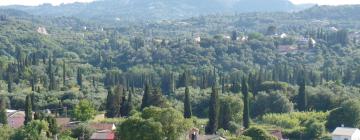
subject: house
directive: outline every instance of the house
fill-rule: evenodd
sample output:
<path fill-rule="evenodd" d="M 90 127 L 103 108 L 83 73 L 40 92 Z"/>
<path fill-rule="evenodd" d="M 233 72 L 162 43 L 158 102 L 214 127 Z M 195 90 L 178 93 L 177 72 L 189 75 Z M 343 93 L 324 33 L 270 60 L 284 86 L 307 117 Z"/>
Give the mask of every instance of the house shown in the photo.
<path fill-rule="evenodd" d="M 360 130 L 356 128 L 337 127 L 332 133 L 331 136 L 332 134 L 332 140 L 360 140 Z"/>
<path fill-rule="evenodd" d="M 96 131 L 97 132 L 93 133 L 90 139 L 91 140 L 114 140 L 116 139 L 115 134 L 116 127 L 115 124 L 111 123 L 93 123 L 89 125 L 91 126 L 90 127 L 95 129 Z"/>
<path fill-rule="evenodd" d="M 45 27 L 38 27 L 37 32 L 44 35 L 48 35 L 48 33 Z"/>
<path fill-rule="evenodd" d="M 24 125 L 25 117 L 25 113 L 24 111 L 12 110 L 6 110 L 8 125 L 13 128 L 19 128 L 23 126 Z"/>
<path fill-rule="evenodd" d="M 115 134 L 115 132 L 110 130 L 102 130 L 104 131 L 100 131 L 93 133 L 91 137 L 90 136 L 90 140 L 114 140 L 116 139 Z"/>

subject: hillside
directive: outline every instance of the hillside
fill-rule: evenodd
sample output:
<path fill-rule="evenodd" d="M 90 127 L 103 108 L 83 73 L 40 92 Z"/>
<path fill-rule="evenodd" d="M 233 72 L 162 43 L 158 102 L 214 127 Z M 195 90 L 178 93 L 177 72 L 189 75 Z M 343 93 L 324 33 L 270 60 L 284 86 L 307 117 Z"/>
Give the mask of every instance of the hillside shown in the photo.
<path fill-rule="evenodd" d="M 81 18 L 96 19 L 100 19 L 109 21 L 120 20 L 152 20 L 175 19 L 187 18 L 200 15 L 233 13 L 242 12 L 260 12 L 289 11 L 297 10 L 300 8 L 307 8 L 303 6 L 297 6 L 286 0 L 269 0 L 265 1 L 259 0 L 224 0 L 226 1 L 218 0 L 199 0 L 195 1 L 191 0 L 134 0 L 131 1 L 127 0 L 103 0 L 90 3 L 78 3 L 55 6 L 47 4 L 35 7 L 21 6 L 8 6 L 2 8 L 11 8 L 25 11 L 35 15 L 50 16 L 72 16 Z"/>

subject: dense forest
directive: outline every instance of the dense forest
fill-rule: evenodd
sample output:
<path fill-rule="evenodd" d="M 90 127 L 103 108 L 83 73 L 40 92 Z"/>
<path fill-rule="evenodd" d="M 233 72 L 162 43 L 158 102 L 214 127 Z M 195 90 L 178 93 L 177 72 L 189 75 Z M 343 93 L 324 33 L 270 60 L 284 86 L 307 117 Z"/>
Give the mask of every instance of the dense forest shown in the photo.
<path fill-rule="evenodd" d="M 270 134 L 270 130 L 280 130 L 287 139 L 331 139 L 330 134 L 337 126 L 342 126 L 360 128 L 360 104 L 358 95 L 360 91 L 360 20 L 357 16 L 358 6 L 340 6 L 336 7 L 316 6 L 303 11 L 291 13 L 280 12 L 264 13 L 248 13 L 229 15 L 216 14 L 179 20 L 165 20 L 149 22 L 125 22 L 117 23 L 96 21 L 71 17 L 57 17 L 35 16 L 22 11 L 6 9 L 0 11 L 0 124 L 7 124 L 6 117 L 6 109 L 25 111 L 25 126 L 15 129 L 1 125 L 0 135 L 7 139 L 50 139 L 57 136 L 60 140 L 89 139 L 91 128 L 87 123 L 100 120 L 94 119 L 96 115 L 103 114 L 107 117 L 100 121 L 117 123 L 116 138 L 124 140 L 171 140 L 182 139 L 191 128 L 198 128 L 202 134 L 216 134 L 228 139 L 241 140 L 271 140 L 276 138 Z M 68 131 L 61 131 L 53 119 L 57 117 L 68 117 L 72 120 L 83 122 L 77 127 Z"/>

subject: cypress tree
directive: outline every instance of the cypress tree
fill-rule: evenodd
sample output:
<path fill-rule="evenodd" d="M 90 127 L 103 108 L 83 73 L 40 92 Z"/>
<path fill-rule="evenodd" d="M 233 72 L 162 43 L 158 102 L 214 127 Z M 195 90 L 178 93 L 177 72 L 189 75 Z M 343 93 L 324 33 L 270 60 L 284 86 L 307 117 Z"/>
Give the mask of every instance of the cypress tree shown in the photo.
<path fill-rule="evenodd" d="M 121 105 L 120 108 L 120 112 L 121 116 L 126 116 L 125 113 L 126 115 L 127 108 L 126 93 L 125 87 L 123 90 L 122 99 Z"/>
<path fill-rule="evenodd" d="M 8 93 L 12 93 L 12 84 L 13 80 L 12 82 L 12 77 L 9 73 L 8 75 L 7 82 L 7 87 Z"/>
<path fill-rule="evenodd" d="M 66 65 L 65 60 L 63 60 L 62 71 L 63 72 L 62 76 L 63 82 L 63 86 L 67 85 L 66 84 Z"/>
<path fill-rule="evenodd" d="M 129 116 L 130 112 L 133 110 L 132 95 L 134 91 L 133 86 L 132 89 L 128 94 L 128 97 L 126 105 L 126 110 L 124 116 Z"/>
<path fill-rule="evenodd" d="M 146 107 L 148 107 L 150 103 L 149 104 L 150 94 L 151 90 L 149 85 L 150 84 L 146 83 L 144 91 L 144 94 L 142 99 L 141 110 L 145 108 Z"/>
<path fill-rule="evenodd" d="M 58 126 L 55 118 L 51 116 L 49 116 L 46 118 L 49 125 L 49 131 L 53 137 L 54 140 L 57 140 L 58 139 L 57 136 L 60 131 L 59 126 Z"/>
<path fill-rule="evenodd" d="M 243 125 L 246 129 L 249 128 L 250 124 L 250 117 L 249 102 L 249 98 L 248 87 L 246 81 L 248 81 L 244 78 L 243 77 L 242 84 L 242 91 L 244 99 L 243 98 L 244 102 L 244 106 L 243 119 Z"/>
<path fill-rule="evenodd" d="M 305 80 L 304 78 L 300 78 L 299 85 L 298 101 L 298 107 L 299 111 L 306 111 L 307 107 L 307 97 L 305 89 Z"/>
<path fill-rule="evenodd" d="M 112 108 L 113 104 L 113 93 L 111 88 L 108 88 L 108 92 L 106 102 L 106 111 L 105 116 L 108 118 L 113 118 L 114 116 Z"/>
<path fill-rule="evenodd" d="M 80 68 L 78 68 L 77 73 L 77 83 L 80 87 L 80 89 L 81 89 L 83 85 L 83 81 L 82 72 Z"/>
<path fill-rule="evenodd" d="M 220 112 L 221 116 L 219 118 L 219 128 L 223 128 L 225 130 L 229 130 L 230 121 L 232 120 L 231 115 L 231 108 L 230 104 L 226 102 L 222 102 L 221 109 L 220 109 L 221 111 Z"/>
<path fill-rule="evenodd" d="M 8 123 L 7 121 L 6 106 L 6 102 L 5 97 L 1 97 L 0 102 L 0 124 L 6 125 Z"/>
<path fill-rule="evenodd" d="M 30 122 L 32 121 L 32 106 L 31 95 L 27 95 L 26 97 L 25 108 L 25 119 L 24 123 L 25 125 Z"/>
<path fill-rule="evenodd" d="M 187 86 L 185 89 L 184 107 L 184 118 L 191 118 L 192 114 L 191 108 L 190 97 L 189 89 Z"/>
<path fill-rule="evenodd" d="M 219 101 L 217 85 L 215 83 L 212 88 L 212 91 L 209 104 L 209 121 L 207 126 L 206 127 L 206 134 L 215 134 L 218 128 L 218 124 L 219 110 Z"/>
<path fill-rule="evenodd" d="M 48 69 L 49 83 L 49 90 L 52 91 L 50 90 L 55 90 L 55 81 L 56 83 L 55 76 L 53 70 L 53 65 L 52 67 L 53 63 L 52 62 L 51 57 L 49 57 L 48 64 Z"/>

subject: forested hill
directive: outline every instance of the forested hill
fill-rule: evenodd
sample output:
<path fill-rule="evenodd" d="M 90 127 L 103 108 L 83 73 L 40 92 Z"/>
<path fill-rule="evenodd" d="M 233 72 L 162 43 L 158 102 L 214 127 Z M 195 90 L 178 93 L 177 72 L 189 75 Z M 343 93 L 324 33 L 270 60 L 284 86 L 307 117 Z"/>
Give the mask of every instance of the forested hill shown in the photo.
<path fill-rule="evenodd" d="M 315 6 L 311 8 L 305 10 L 298 13 L 297 15 L 302 18 L 313 19 L 330 19 L 335 20 L 339 19 L 343 20 L 345 19 L 349 20 L 360 19 L 360 10 L 360 5 L 346 5 L 344 6 Z"/>
<path fill-rule="evenodd" d="M 307 6 L 295 5 L 287 0 L 265 0 L 267 1 L 259 0 L 100 0 L 90 3 L 81 3 L 67 4 L 58 6 L 54 6 L 47 4 L 35 7 L 21 6 L 8 6 L 2 8 L 12 8 L 25 11 L 35 15 L 50 16 L 72 16 L 81 18 L 96 19 L 106 19 L 107 21 L 124 20 L 154 20 L 187 18 L 195 16 L 221 13 L 219 14 L 246 12 L 268 12 L 281 11 L 286 12 L 298 10 Z"/>

